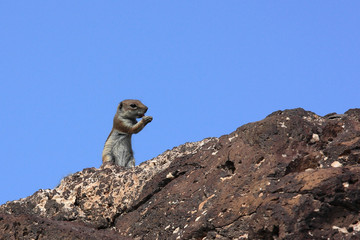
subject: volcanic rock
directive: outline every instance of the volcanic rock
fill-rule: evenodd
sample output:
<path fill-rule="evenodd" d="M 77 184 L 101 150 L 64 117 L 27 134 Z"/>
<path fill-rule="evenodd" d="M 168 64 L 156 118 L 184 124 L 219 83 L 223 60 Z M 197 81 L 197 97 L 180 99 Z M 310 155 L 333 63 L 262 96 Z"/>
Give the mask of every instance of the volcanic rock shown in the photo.
<path fill-rule="evenodd" d="M 88 168 L 64 178 L 57 188 L 38 191 L 31 196 L 17 201 L 8 202 L 0 207 L 0 239 L 360 239 L 360 109 L 352 109 L 343 114 L 329 114 L 322 117 L 301 108 L 274 112 L 263 120 L 242 126 L 232 133 L 218 138 L 208 138 L 199 142 L 187 143 L 166 152 L 133 168 L 126 168 L 107 164 L 98 169 Z"/>

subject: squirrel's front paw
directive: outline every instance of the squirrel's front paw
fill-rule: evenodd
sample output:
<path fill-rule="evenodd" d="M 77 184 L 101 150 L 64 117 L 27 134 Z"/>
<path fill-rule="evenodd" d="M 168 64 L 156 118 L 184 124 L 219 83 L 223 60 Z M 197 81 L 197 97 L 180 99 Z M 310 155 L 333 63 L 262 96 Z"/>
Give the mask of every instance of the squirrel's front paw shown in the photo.
<path fill-rule="evenodd" d="M 151 122 L 153 119 L 153 117 L 149 116 L 145 116 L 141 118 L 147 123 Z"/>

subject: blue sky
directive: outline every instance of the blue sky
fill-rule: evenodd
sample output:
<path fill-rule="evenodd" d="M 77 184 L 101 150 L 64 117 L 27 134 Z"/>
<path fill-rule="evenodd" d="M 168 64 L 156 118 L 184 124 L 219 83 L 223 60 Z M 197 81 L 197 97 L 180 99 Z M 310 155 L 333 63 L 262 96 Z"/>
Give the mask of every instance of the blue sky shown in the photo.
<path fill-rule="evenodd" d="M 133 137 L 133 146 L 137 164 L 150 159 L 173 147 L 184 143 L 227 134 L 246 123 L 261 120 L 273 111 L 301 107 L 321 115 L 333 112 L 342 113 L 351 108 L 359 107 L 360 69 L 360 1 L 214 1 L 0 1 L 0 102 L 1 106 L 0 143 L 2 166 L 0 170 L 0 203 L 28 196 L 39 189 L 53 188 L 67 175 L 89 167 L 99 167 L 104 143 L 112 127 L 112 119 L 118 103 L 123 99 L 132 98 L 139 99 L 149 107 L 148 114 L 155 118 L 143 131 Z"/>

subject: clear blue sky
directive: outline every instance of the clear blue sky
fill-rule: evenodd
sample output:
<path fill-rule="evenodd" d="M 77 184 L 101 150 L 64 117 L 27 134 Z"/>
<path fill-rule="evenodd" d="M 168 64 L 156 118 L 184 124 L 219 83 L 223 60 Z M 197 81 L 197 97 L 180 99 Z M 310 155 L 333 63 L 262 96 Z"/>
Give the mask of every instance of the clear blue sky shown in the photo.
<path fill-rule="evenodd" d="M 301 107 L 321 115 L 333 112 L 342 113 L 350 108 L 359 107 L 360 69 L 360 1 L 107 1 L 0 1 L 0 74 L 1 134 L 0 203 L 25 197 L 40 189 L 55 187 L 65 175 L 90 167 L 99 167 L 104 143 L 112 127 L 112 119 L 117 105 L 122 99 L 133 98 L 142 100 L 149 108 L 148 113 L 155 118 L 143 131 L 133 137 L 136 164 L 154 157 L 168 149 L 186 142 L 227 134 L 246 123 L 260 120 L 273 111 Z"/>

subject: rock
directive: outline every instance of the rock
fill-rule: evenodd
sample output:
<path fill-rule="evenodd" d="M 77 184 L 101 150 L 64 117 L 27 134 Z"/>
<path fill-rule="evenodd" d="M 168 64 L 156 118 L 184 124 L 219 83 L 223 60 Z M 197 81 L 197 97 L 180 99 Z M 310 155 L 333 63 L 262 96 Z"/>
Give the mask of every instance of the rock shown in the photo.
<path fill-rule="evenodd" d="M 132 169 L 128 169 L 111 165 L 105 165 L 99 169 L 89 168 L 64 178 L 58 187 L 51 190 L 40 190 L 28 198 L 6 203 L 0 207 L 0 239 L 205 239 L 360 239 L 360 109 L 352 109 L 341 115 L 333 114 L 322 117 L 299 108 L 272 113 L 262 121 L 246 124 L 230 134 L 217 138 L 209 138 L 199 142 L 185 144 L 168 151 Z"/>
<path fill-rule="evenodd" d="M 341 167 L 342 165 L 340 162 L 336 161 L 334 161 L 331 165 L 331 166 L 336 168 L 337 167 Z"/>

